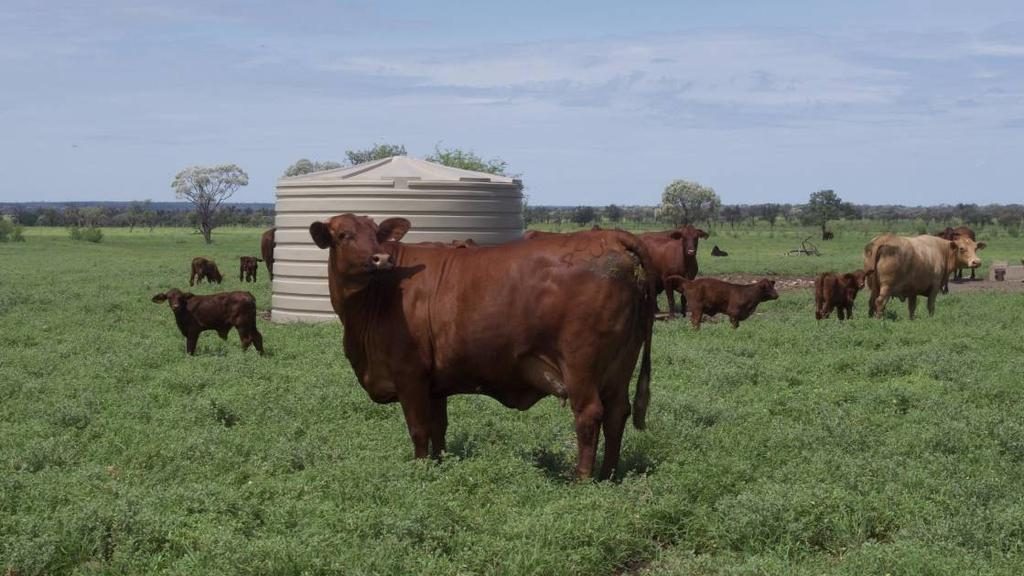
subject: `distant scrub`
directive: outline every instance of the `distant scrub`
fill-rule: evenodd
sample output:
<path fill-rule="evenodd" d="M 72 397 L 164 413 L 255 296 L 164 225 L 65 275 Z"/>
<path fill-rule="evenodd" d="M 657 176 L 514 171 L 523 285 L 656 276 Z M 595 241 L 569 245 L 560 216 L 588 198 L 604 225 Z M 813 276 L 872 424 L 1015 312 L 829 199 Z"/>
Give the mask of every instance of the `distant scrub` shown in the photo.
<path fill-rule="evenodd" d="M 103 234 L 101 229 L 95 226 L 85 227 L 73 226 L 69 228 L 69 235 L 72 240 L 85 241 L 96 243 L 102 242 Z"/>
<path fill-rule="evenodd" d="M 0 242 L 6 242 L 10 241 L 19 242 L 24 242 L 23 229 L 22 225 L 17 225 L 5 219 L 0 218 Z"/>

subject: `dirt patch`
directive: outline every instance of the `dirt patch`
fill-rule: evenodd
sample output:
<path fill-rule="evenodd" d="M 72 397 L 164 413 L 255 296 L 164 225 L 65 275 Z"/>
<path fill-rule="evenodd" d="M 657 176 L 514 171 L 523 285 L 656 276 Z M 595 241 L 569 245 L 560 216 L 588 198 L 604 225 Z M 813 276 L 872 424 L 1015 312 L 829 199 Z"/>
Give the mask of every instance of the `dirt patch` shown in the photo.
<path fill-rule="evenodd" d="M 992 279 L 980 279 L 973 280 L 967 279 L 958 281 L 950 280 L 949 285 L 950 293 L 993 292 L 1016 293 L 1024 292 L 1024 281 L 1009 278 L 1004 281 L 996 281 Z M 742 273 L 715 275 L 714 277 L 729 282 L 740 284 L 751 284 L 762 278 L 768 278 L 776 281 L 776 290 L 785 291 L 799 289 L 813 289 L 814 277 L 789 276 L 773 275 L 769 274 L 761 275 Z"/>
<path fill-rule="evenodd" d="M 743 273 L 734 273 L 732 274 L 716 275 L 715 278 L 728 282 L 739 284 L 752 284 L 763 278 L 767 278 L 775 281 L 776 290 L 813 289 L 814 277 L 786 276 L 768 274 L 758 275 Z"/>
<path fill-rule="evenodd" d="M 958 281 L 950 280 L 949 285 L 950 293 L 992 292 L 1015 293 L 1019 293 L 1024 292 L 1024 281 L 1018 280 L 1012 280 L 998 281 L 980 278 L 976 280 L 967 279 Z"/>

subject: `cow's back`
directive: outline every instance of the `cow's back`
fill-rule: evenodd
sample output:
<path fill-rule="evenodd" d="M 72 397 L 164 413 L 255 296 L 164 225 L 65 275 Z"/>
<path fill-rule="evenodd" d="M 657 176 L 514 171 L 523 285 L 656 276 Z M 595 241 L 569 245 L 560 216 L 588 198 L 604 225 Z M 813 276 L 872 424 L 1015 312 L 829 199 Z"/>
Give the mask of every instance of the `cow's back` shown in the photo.
<path fill-rule="evenodd" d="M 891 296 L 906 297 L 926 294 L 940 287 L 947 273 L 947 252 L 949 248 L 949 241 L 939 237 L 926 235 L 914 237 L 904 237 L 891 234 L 886 234 L 874 238 L 865 248 L 864 269 L 875 271 L 872 283 L 874 293 L 877 286 L 886 286 Z"/>
<path fill-rule="evenodd" d="M 402 320 L 418 353 L 410 361 L 428 362 L 438 393 L 482 391 L 511 406 L 526 407 L 542 396 L 520 376 L 524 359 L 534 357 L 556 366 L 575 345 L 575 355 L 588 346 L 602 349 L 584 351 L 595 362 L 613 364 L 627 361 L 631 372 L 642 343 L 646 310 L 639 304 L 647 298 L 648 278 L 639 258 L 622 244 L 629 239 L 644 250 L 636 237 L 621 231 L 598 230 L 566 235 L 544 235 L 504 245 L 467 250 L 411 245 L 393 245 L 401 280 Z"/>

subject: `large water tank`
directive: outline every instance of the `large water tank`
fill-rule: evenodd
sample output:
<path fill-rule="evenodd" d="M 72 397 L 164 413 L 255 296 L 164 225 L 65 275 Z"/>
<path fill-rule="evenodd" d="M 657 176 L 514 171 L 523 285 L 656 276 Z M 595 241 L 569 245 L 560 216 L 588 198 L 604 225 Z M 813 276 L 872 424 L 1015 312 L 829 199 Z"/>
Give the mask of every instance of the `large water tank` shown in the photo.
<path fill-rule="evenodd" d="M 276 191 L 276 238 L 271 320 L 277 322 L 309 322 L 337 320 L 330 303 L 326 272 L 327 250 L 320 250 L 312 241 L 308 229 L 311 222 L 348 212 L 372 217 L 378 222 L 389 217 L 400 216 L 411 220 L 412 229 L 402 242 L 441 241 L 471 239 L 482 244 L 496 244 L 520 238 L 522 234 L 522 184 L 519 179 L 453 168 L 404 156 L 396 156 L 355 166 L 279 179 Z"/>

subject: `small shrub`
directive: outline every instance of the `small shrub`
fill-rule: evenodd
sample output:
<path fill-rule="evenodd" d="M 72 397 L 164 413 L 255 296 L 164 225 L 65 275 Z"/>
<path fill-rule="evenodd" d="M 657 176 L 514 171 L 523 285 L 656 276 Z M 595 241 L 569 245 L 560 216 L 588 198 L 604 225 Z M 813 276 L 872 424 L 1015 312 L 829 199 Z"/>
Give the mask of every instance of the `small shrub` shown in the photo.
<path fill-rule="evenodd" d="M 69 228 L 69 235 L 72 240 L 85 241 L 94 243 L 98 243 L 102 241 L 103 235 L 102 231 L 99 227 L 92 226 L 85 228 L 77 226 L 73 226 Z"/>
<path fill-rule="evenodd" d="M 7 219 L 0 217 L 0 242 L 9 242 L 7 241 L 21 242 L 25 241 L 23 234 L 23 227 L 19 225 L 16 225 Z"/>

